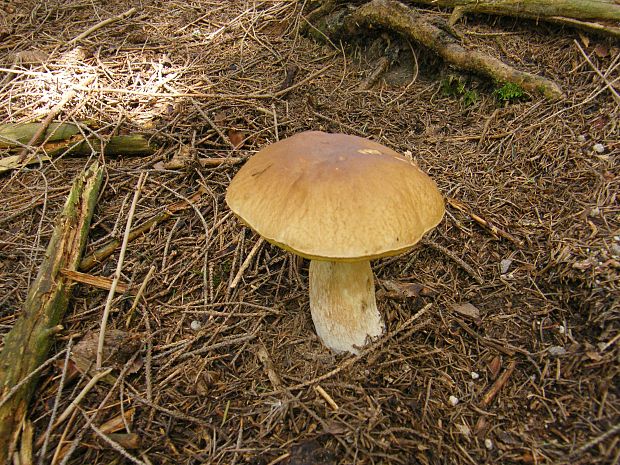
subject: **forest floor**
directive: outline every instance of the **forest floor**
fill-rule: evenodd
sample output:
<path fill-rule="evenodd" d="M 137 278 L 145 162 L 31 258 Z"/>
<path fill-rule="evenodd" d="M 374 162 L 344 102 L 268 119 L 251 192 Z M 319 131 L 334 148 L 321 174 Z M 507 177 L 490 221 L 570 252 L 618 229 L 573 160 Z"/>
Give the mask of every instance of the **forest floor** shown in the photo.
<path fill-rule="evenodd" d="M 193 1 L 5 0 L 0 4 L 0 124 L 41 121 L 76 84 L 78 93 L 60 110 L 58 121 L 91 123 L 83 128 L 104 142 L 111 134 L 145 133 L 159 149 L 149 157 L 62 157 L 1 175 L 0 189 L 0 335 L 9 331 L 20 312 L 73 179 L 96 158 L 105 164 L 105 178 L 92 224 L 86 255 L 122 236 L 139 175 L 148 173 L 132 223 L 138 226 L 181 200 L 190 205 L 129 243 L 120 278 L 131 290 L 114 298 L 108 330 L 114 378 L 102 379 L 82 398 L 72 416 L 54 423 L 91 378 L 77 370 L 77 357 L 91 357 L 108 291 L 78 283 L 50 355 L 58 358 L 43 371 L 30 412 L 38 463 L 253 464 L 611 464 L 619 461 L 620 280 L 619 107 L 594 68 L 618 83 L 620 46 L 613 41 L 542 23 L 481 15 L 462 19 L 455 27 L 466 46 L 501 58 L 519 68 L 549 77 L 561 85 L 567 97 L 557 102 L 508 95 L 486 80 L 457 74 L 429 52 L 405 42 L 394 65 L 369 90 L 359 86 L 373 70 L 387 36 L 379 33 L 353 44 L 323 44 L 300 33 L 302 2 L 269 0 L 226 2 Z M 359 356 L 331 354 L 316 337 L 308 307 L 307 262 L 264 242 L 232 216 L 224 201 L 225 190 L 240 163 L 202 166 L 198 160 L 246 157 L 268 144 L 308 128 L 362 135 L 411 156 L 436 182 L 448 201 L 446 217 L 422 245 L 403 255 L 374 262 L 380 308 L 387 321 L 387 334 Z M 93 276 L 112 277 L 118 260 L 118 251 L 89 271 Z M 138 11 L 74 41 L 83 31 L 136 5 Z M 429 9 L 426 14 L 445 20 L 450 12 Z M 146 283 L 143 295 L 135 302 L 135 289 Z M 102 440 L 97 430 L 111 436 L 114 446 Z M 174 157 L 179 169 L 167 164 Z"/>

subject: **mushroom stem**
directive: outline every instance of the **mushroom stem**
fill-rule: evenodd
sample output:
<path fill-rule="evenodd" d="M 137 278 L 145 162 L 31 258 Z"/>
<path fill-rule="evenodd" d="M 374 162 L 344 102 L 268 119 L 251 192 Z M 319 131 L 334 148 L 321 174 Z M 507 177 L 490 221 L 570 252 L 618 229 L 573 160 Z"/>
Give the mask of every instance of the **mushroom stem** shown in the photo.
<path fill-rule="evenodd" d="M 354 354 L 371 339 L 381 335 L 384 329 L 383 321 L 376 305 L 373 275 L 369 261 L 347 262 L 320 261 L 312 260 L 309 267 L 310 297 L 310 305 L 312 317 L 317 333 L 325 345 L 334 351 L 348 351 Z"/>

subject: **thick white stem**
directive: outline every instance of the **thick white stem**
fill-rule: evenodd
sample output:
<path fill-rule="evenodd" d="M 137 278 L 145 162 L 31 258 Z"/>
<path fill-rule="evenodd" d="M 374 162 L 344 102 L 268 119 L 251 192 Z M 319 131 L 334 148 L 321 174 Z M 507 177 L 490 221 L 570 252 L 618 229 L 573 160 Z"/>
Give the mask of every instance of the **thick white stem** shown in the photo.
<path fill-rule="evenodd" d="M 384 324 L 376 305 L 373 274 L 368 260 L 354 263 L 322 261 L 313 260 L 310 264 L 309 274 L 310 288 L 310 305 L 312 317 L 317 333 L 325 345 L 334 351 L 348 351 L 354 354 L 371 339 L 381 335 L 384 330 Z"/>

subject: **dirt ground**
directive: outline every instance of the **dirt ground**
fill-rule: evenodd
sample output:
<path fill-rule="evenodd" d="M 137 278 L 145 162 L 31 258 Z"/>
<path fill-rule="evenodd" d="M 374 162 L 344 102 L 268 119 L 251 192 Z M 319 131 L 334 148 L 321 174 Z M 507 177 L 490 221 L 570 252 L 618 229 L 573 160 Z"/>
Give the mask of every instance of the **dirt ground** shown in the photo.
<path fill-rule="evenodd" d="M 367 91 L 360 87 L 377 61 L 377 42 L 399 39 L 378 34 L 352 44 L 328 44 L 300 34 L 302 2 L 282 0 L 230 1 L 2 1 L 0 115 L 2 124 L 43 120 L 71 88 L 93 79 L 60 109 L 57 121 L 92 122 L 85 129 L 105 142 L 112 134 L 144 133 L 159 148 L 149 157 L 64 157 L 4 174 L 0 180 L 0 333 L 7 333 L 18 316 L 74 177 L 97 158 L 105 165 L 105 179 L 92 224 L 86 255 L 122 236 L 140 173 L 148 174 L 131 224 L 140 225 L 173 204 L 191 198 L 190 205 L 128 244 L 120 280 L 134 289 L 114 298 L 108 327 L 114 372 L 89 390 L 69 417 L 58 419 L 89 381 L 66 356 L 66 349 L 89 358 L 88 346 L 99 331 L 108 291 L 78 283 L 50 357 L 58 357 L 42 373 L 30 414 L 37 463 L 244 464 L 612 464 L 620 461 L 620 401 L 618 389 L 620 322 L 619 108 L 593 66 L 618 88 L 620 47 L 617 42 L 542 23 L 489 16 L 468 17 L 455 25 L 466 45 L 559 82 L 567 96 L 556 103 L 531 97 L 502 101 L 495 84 L 472 76 L 461 76 L 415 43 L 403 43 L 397 63 Z M 198 160 L 248 157 L 267 144 L 308 128 L 363 135 L 411 156 L 437 183 L 448 202 L 444 220 L 416 249 L 403 255 L 374 262 L 380 309 L 388 322 L 386 335 L 357 356 L 331 354 L 316 337 L 308 308 L 307 262 L 264 242 L 232 216 L 224 201 L 225 190 L 240 163 L 202 166 Z M 94 276 L 111 277 L 117 265 L 118 250 L 88 272 Z M 74 41 L 85 30 L 135 6 L 136 12 Z M 446 19 L 449 11 L 429 10 L 428 15 Z M 592 59 L 589 66 L 576 44 Z M 175 156 L 181 167 L 166 165 Z M 146 282 L 141 298 L 134 291 Z"/>

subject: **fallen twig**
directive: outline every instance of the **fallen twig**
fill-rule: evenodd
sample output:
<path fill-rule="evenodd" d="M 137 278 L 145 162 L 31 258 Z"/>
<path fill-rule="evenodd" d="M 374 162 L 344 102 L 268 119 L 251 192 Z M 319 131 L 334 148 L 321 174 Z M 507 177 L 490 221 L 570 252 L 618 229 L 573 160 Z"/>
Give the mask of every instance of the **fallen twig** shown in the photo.
<path fill-rule="evenodd" d="M 60 270 L 61 274 L 65 276 L 73 281 L 93 286 L 102 289 L 107 290 L 111 289 L 113 280 L 109 278 L 100 276 L 95 276 L 73 270 L 63 269 Z M 115 291 L 122 294 L 129 290 L 129 286 L 126 284 L 118 282 Z"/>
<path fill-rule="evenodd" d="M 345 360 L 336 368 L 324 374 L 312 379 L 287 388 L 289 390 L 295 390 L 304 388 L 308 386 L 314 385 L 332 377 L 349 367 L 368 355 L 378 347 L 388 342 L 410 326 L 415 321 L 425 314 L 432 305 L 433 304 L 429 303 L 407 320 L 394 331 L 381 338 L 364 348 L 360 353 Z M 422 323 L 412 328 L 423 327 L 426 323 Z M 270 395 L 273 393 L 267 393 L 264 395 Z"/>
<path fill-rule="evenodd" d="M 516 361 L 512 360 L 509 364 L 505 371 L 500 375 L 491 387 L 483 397 L 480 403 L 479 407 L 485 409 L 493 400 L 506 383 L 512 374 L 516 366 Z"/>
<path fill-rule="evenodd" d="M 454 198 L 448 198 L 447 201 L 449 205 L 470 216 L 478 224 L 491 232 L 496 237 L 502 237 L 512 242 L 520 247 L 523 246 L 523 242 L 515 237 L 511 234 L 499 228 L 489 221 L 475 213 L 463 202 Z"/>
<path fill-rule="evenodd" d="M 132 230 L 129 235 L 129 242 L 145 233 L 155 226 L 167 220 L 177 212 L 192 207 L 185 201 L 180 201 L 170 205 L 164 210 L 152 218 L 146 221 Z M 118 239 L 113 239 L 82 260 L 79 266 L 79 271 L 87 271 L 91 269 L 98 263 L 113 254 L 116 249 L 122 244 Z M 205 193 L 204 189 L 200 189 L 188 199 L 192 202 L 197 200 Z"/>
<path fill-rule="evenodd" d="M 368 90 L 374 86 L 381 76 L 386 72 L 390 65 L 390 61 L 391 60 L 384 56 L 378 59 L 373 70 L 370 74 L 359 86 L 359 90 Z"/>
<path fill-rule="evenodd" d="M 273 363 L 269 354 L 266 348 L 262 342 L 259 342 L 258 345 L 257 355 L 260 361 L 262 362 L 265 369 L 268 377 L 275 390 L 278 391 L 282 389 L 283 385 L 280 377 L 275 370 Z"/>
<path fill-rule="evenodd" d="M 455 320 L 460 327 L 471 336 L 478 340 L 482 344 L 492 348 L 508 356 L 515 356 L 516 351 L 509 347 L 504 344 L 492 341 L 480 335 L 472 329 L 464 322 L 458 318 L 455 318 Z"/>
<path fill-rule="evenodd" d="M 96 364 L 96 370 L 101 369 L 103 360 L 103 352 L 106 326 L 115 292 L 117 286 L 119 282 L 126 249 L 129 242 L 129 238 L 131 230 L 131 225 L 138 199 L 145 181 L 145 173 L 142 173 L 139 178 L 130 209 L 128 214 L 125 232 L 123 238 L 116 270 L 114 274 L 105 306 L 102 318 L 98 341 Z"/>
<path fill-rule="evenodd" d="M 69 405 L 58 418 L 52 427 L 52 431 L 59 425 L 63 423 L 73 412 L 78 406 L 81 401 L 100 380 L 108 375 L 112 372 L 112 368 L 96 373 L 72 401 Z"/>
<path fill-rule="evenodd" d="M 332 397 L 319 385 L 317 384 L 314 388 L 315 390 L 332 408 L 335 411 L 339 410 L 339 407 Z"/>
<path fill-rule="evenodd" d="M 249 266 L 253 258 L 264 241 L 262 237 L 257 240 L 257 241 L 253 247 L 250 251 L 242 264 L 239 269 L 233 280 L 229 286 L 231 289 L 237 286 L 245 271 Z"/>
<path fill-rule="evenodd" d="M 456 263 L 462 268 L 480 285 L 484 284 L 484 280 L 478 275 L 472 267 L 445 247 L 444 247 L 429 239 L 422 239 L 421 243 L 431 247 L 445 255 Z"/>
<path fill-rule="evenodd" d="M 109 18 L 98 23 L 80 34 L 69 41 L 67 45 L 71 45 L 87 37 L 98 30 L 108 25 L 122 20 L 134 14 L 138 10 L 134 7 L 114 17 Z"/>
<path fill-rule="evenodd" d="M 577 40 L 573 40 L 576 46 L 586 61 L 593 70 L 599 77 L 603 82 L 612 95 L 617 104 L 620 104 L 620 96 L 614 88 L 609 81 L 601 72 L 592 62 L 590 58 L 585 52 Z"/>
<path fill-rule="evenodd" d="M 595 446 L 610 437 L 616 434 L 620 433 L 620 423 L 618 423 L 605 432 L 589 441 L 584 444 L 569 454 L 568 458 L 570 462 L 571 462 L 580 455 L 587 451 L 589 449 Z"/>
<path fill-rule="evenodd" d="M 93 419 L 84 414 L 84 412 L 81 412 L 86 421 L 88 426 L 95 432 L 95 434 L 108 444 L 121 455 L 130 461 L 138 465 L 147 465 L 147 463 L 135 457 L 125 450 L 125 448 L 117 442 L 112 439 L 109 435 L 103 432 L 93 424 Z"/>
<path fill-rule="evenodd" d="M 147 274 L 139 288 L 135 296 L 131 307 L 128 312 L 126 323 L 126 327 L 129 327 L 134 312 L 141 299 L 144 292 L 148 283 L 153 275 L 156 269 L 156 268 L 153 264 L 149 269 Z"/>
<path fill-rule="evenodd" d="M 562 0 L 539 0 L 524 2 L 516 2 L 512 0 L 415 0 L 415 2 L 439 7 L 453 7 L 456 13 L 455 18 L 468 13 L 480 13 L 527 18 L 571 25 L 575 27 L 603 34 L 620 37 L 620 29 L 609 23 L 598 23 L 584 20 L 603 20 L 618 21 L 620 17 L 620 5 L 612 0 L 580 1 Z"/>

